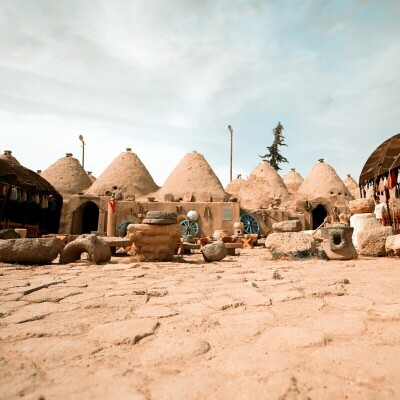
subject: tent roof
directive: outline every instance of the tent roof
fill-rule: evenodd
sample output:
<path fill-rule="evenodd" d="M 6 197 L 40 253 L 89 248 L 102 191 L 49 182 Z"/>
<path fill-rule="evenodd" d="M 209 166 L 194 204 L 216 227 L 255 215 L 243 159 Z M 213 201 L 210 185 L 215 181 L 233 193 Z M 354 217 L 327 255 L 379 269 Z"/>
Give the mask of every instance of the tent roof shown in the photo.
<path fill-rule="evenodd" d="M 400 134 L 397 134 L 383 142 L 383 143 L 376 148 L 367 160 L 360 175 L 359 182 L 360 185 L 365 183 L 365 181 L 374 179 L 379 176 L 387 173 L 391 169 L 400 167 Z"/>
<path fill-rule="evenodd" d="M 0 158 L 15 164 L 20 165 L 19 161 L 13 156 L 12 155 L 12 151 L 8 150 L 6 150 L 5 149 L 4 154 L 0 155 Z"/>
<path fill-rule="evenodd" d="M 48 181 L 38 174 L 18 164 L 13 163 L 7 160 L 0 158 L 0 182 L 23 189 L 28 191 L 39 192 L 46 194 L 52 194 L 55 196 L 62 197 L 56 190 Z"/>

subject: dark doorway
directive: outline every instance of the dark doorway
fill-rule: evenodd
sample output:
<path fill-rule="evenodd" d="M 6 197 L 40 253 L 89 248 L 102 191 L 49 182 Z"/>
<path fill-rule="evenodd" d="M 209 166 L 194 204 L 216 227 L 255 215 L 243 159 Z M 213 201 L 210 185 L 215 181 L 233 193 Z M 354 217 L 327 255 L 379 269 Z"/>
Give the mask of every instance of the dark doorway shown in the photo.
<path fill-rule="evenodd" d="M 99 210 L 98 206 L 94 203 L 90 201 L 90 202 L 85 203 L 82 207 L 82 229 L 81 234 L 89 233 L 92 231 L 97 231 L 98 229 Z"/>
<path fill-rule="evenodd" d="M 324 221 L 328 214 L 326 209 L 323 205 L 319 204 L 319 205 L 315 207 L 312 211 L 312 229 L 314 230 L 318 228 Z"/>
<path fill-rule="evenodd" d="M 88 201 L 81 206 L 73 212 L 71 230 L 71 234 L 77 234 L 77 235 L 89 233 L 92 231 L 98 231 L 99 210 L 98 206 L 92 201 Z"/>

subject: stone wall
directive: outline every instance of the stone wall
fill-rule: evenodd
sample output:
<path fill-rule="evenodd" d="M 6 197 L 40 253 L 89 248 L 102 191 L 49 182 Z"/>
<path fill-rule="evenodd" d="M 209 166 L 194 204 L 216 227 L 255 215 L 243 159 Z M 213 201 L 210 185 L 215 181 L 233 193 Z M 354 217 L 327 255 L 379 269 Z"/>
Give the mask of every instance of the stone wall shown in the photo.
<path fill-rule="evenodd" d="M 95 204 L 99 207 L 99 224 L 100 222 L 100 218 L 102 213 L 104 214 L 104 210 L 102 211 L 101 208 L 102 203 L 100 198 L 96 196 L 88 195 L 74 195 L 64 200 L 62 207 L 60 220 L 59 231 L 60 234 L 81 234 L 82 222 L 82 210 L 83 206 L 89 202 L 93 202 Z M 103 207 L 106 206 L 108 205 L 104 202 Z"/>
<path fill-rule="evenodd" d="M 312 223 L 312 217 L 311 210 L 319 204 L 324 205 L 330 215 L 335 204 L 324 198 L 317 198 L 308 203 L 308 209 L 306 202 L 298 200 L 293 202 L 290 207 L 268 208 L 256 210 L 241 209 L 239 203 L 235 202 L 165 202 L 135 201 L 117 200 L 116 216 L 116 225 L 124 221 L 130 221 L 140 224 L 147 211 L 173 211 L 177 213 L 179 221 L 186 219 L 187 213 L 191 210 L 196 210 L 199 215 L 200 236 L 211 236 L 215 230 L 226 230 L 233 233 L 233 224 L 239 220 L 241 214 L 250 213 L 256 218 L 260 226 L 260 233 L 264 234 L 271 230 L 273 223 L 293 219 L 299 219 L 303 230 L 311 229 Z M 66 234 L 81 234 L 82 214 L 82 207 L 90 201 L 99 207 L 98 231 L 105 232 L 107 227 L 107 213 L 109 197 L 100 197 L 89 195 L 77 195 L 69 198 L 63 205 L 59 233 Z M 347 206 L 336 204 L 340 212 L 346 212 Z M 226 218 L 231 214 L 231 220 L 224 220 L 224 214 Z"/>
<path fill-rule="evenodd" d="M 179 222 L 187 218 L 187 213 L 191 210 L 196 210 L 199 215 L 198 224 L 200 229 L 199 236 L 211 236 L 215 230 L 220 229 L 226 230 L 233 234 L 233 224 L 239 220 L 240 216 L 240 208 L 238 203 L 230 202 L 209 202 L 205 203 L 183 202 L 148 202 L 126 201 L 117 201 L 116 212 L 116 225 L 124 221 L 131 221 L 136 224 L 141 223 L 147 211 L 172 211 L 177 213 Z M 106 215 L 103 220 L 99 219 L 99 231 L 106 231 L 107 217 Z M 100 207 L 107 209 L 108 198 L 102 198 Z"/>
<path fill-rule="evenodd" d="M 257 220 L 260 226 L 260 234 L 262 235 L 268 232 L 273 229 L 272 225 L 277 222 L 285 221 L 289 220 L 298 219 L 302 226 L 302 230 L 309 229 L 307 224 L 307 220 L 306 216 L 304 212 L 299 212 L 292 210 L 288 210 L 279 208 L 277 209 L 261 209 L 253 211 L 242 209 L 241 213 L 249 213 L 253 215 Z"/>

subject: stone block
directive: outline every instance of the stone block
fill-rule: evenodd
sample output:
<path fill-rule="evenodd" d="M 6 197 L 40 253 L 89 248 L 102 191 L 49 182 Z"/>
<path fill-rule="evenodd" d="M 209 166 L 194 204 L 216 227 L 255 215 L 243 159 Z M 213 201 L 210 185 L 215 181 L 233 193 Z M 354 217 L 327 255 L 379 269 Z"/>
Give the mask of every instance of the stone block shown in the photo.
<path fill-rule="evenodd" d="M 295 256 L 299 254 L 303 254 L 305 255 L 314 253 L 316 249 L 316 242 L 312 236 L 302 232 L 285 232 L 281 233 L 272 233 L 266 238 L 265 245 L 266 249 L 272 254 L 276 256 Z"/>
<path fill-rule="evenodd" d="M 8 263 L 33 264 L 50 264 L 58 255 L 62 248 L 62 241 L 57 238 L 27 238 L 23 239 L 16 239 L 0 240 L 0 261 Z"/>
<path fill-rule="evenodd" d="M 386 251 L 389 256 L 400 256 L 400 234 L 398 235 L 389 236 L 386 238 L 385 247 Z"/>
<path fill-rule="evenodd" d="M 386 241 L 388 236 L 392 236 L 394 232 L 392 227 L 382 227 L 369 230 L 361 231 L 358 235 L 358 252 L 360 255 L 376 257 L 386 255 L 386 247 L 385 249 Z"/>
<path fill-rule="evenodd" d="M 302 226 L 299 220 L 295 219 L 297 220 L 291 220 L 279 222 L 273 224 L 272 227 L 276 232 L 298 232 L 302 230 Z"/>
<path fill-rule="evenodd" d="M 362 199 L 358 199 L 350 201 L 349 202 L 348 206 L 350 210 L 351 214 L 374 213 L 373 212 L 375 208 L 375 203 L 373 199 L 371 198 L 365 199 L 367 198 L 360 198 Z"/>
<path fill-rule="evenodd" d="M 353 243 L 356 249 L 358 248 L 358 234 L 363 231 L 369 230 L 382 227 L 379 221 L 377 221 L 375 214 L 371 213 L 363 213 L 361 214 L 355 214 L 350 217 L 350 226 L 354 228 L 352 238 Z"/>

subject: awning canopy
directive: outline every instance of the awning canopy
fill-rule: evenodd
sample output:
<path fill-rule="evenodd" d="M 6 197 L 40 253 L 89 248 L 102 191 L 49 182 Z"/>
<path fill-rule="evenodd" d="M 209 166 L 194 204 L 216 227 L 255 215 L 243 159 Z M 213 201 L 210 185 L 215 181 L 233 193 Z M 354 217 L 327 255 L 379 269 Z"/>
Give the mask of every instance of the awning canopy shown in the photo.
<path fill-rule="evenodd" d="M 362 170 L 359 180 L 359 184 L 361 185 L 365 183 L 365 181 L 371 180 L 385 174 L 390 170 L 400 167 L 400 134 L 397 134 L 384 142 L 379 146 L 375 150 L 369 157 Z"/>
<path fill-rule="evenodd" d="M 12 163 L 4 159 L 0 159 L 0 183 L 6 184 L 17 187 L 24 190 L 35 192 L 42 193 L 46 195 L 52 194 L 54 196 L 62 198 L 61 196 L 52 185 L 38 174 L 18 164 Z"/>

